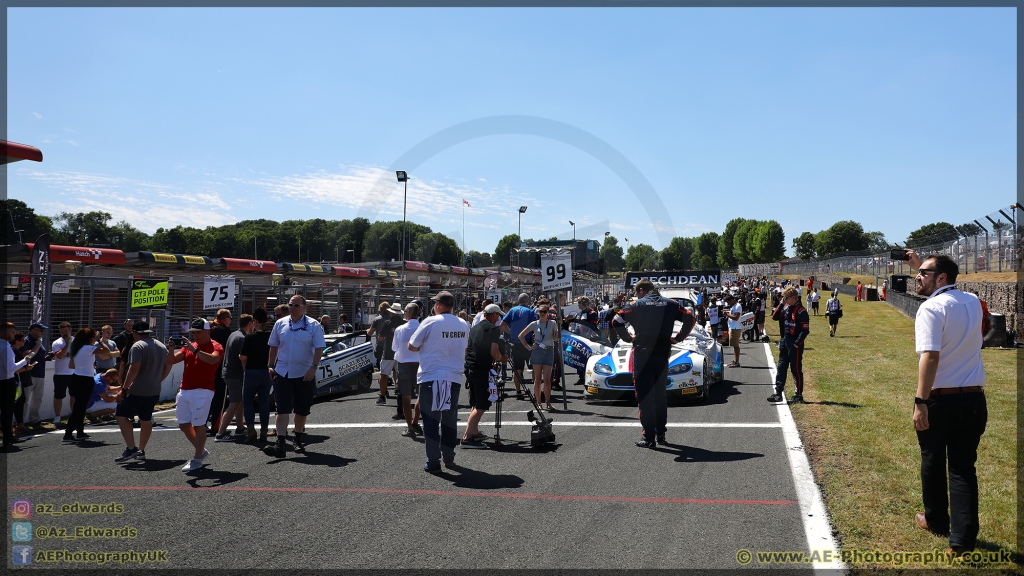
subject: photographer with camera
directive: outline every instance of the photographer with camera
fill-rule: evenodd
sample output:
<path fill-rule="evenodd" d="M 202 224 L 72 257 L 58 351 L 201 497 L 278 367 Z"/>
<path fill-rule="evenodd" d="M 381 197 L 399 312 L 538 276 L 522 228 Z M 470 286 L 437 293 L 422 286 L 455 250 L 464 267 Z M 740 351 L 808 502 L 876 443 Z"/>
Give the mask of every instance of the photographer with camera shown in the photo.
<path fill-rule="evenodd" d="M 36 363 L 33 359 L 39 352 L 41 345 L 41 341 L 37 340 L 34 348 L 26 352 L 20 361 L 15 361 L 15 353 L 11 345 L 15 338 L 16 326 L 10 322 L 4 322 L 0 330 L 0 337 L 4 349 L 0 351 L 0 355 L 3 359 L 3 373 L 0 377 L 0 423 L 2 426 L 3 448 L 6 452 L 14 442 L 13 426 L 15 399 L 17 393 L 19 373 L 30 370 L 35 367 Z"/>
<path fill-rule="evenodd" d="M 175 415 L 180 429 L 194 448 L 194 457 L 181 469 L 185 472 L 189 472 L 202 468 L 204 459 L 209 456 L 209 451 L 205 449 L 207 435 L 204 428 L 208 418 L 215 390 L 215 378 L 223 356 L 223 347 L 210 336 L 211 324 L 203 318 L 197 318 L 191 322 L 189 330 L 195 342 L 183 337 L 168 339 L 167 348 L 166 366 L 184 362 L 184 368 L 179 391 L 176 397 Z"/>

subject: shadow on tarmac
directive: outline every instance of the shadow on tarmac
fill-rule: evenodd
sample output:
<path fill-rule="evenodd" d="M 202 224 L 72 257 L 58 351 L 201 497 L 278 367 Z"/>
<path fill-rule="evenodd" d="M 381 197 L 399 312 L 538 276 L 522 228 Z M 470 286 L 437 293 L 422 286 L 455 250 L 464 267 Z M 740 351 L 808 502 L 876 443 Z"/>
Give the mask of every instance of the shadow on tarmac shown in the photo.
<path fill-rule="evenodd" d="M 839 402 L 824 400 L 826 401 L 810 402 L 803 402 L 806 404 L 812 404 L 826 406 L 834 406 L 848 408 L 861 408 L 862 405 L 844 402 Z"/>
<path fill-rule="evenodd" d="M 440 472 L 436 476 L 452 481 L 454 487 L 481 490 L 510 489 L 523 487 L 524 481 L 520 476 L 504 474 L 495 475 L 482 471 L 474 470 L 455 464 L 450 469 L 457 471 L 459 475 L 454 475 L 448 472 Z"/>
<path fill-rule="evenodd" d="M 538 448 L 533 447 L 529 441 L 511 440 L 505 438 L 501 438 L 501 445 L 495 445 L 492 440 L 484 443 L 492 450 L 507 453 L 517 453 L 522 454 L 554 452 L 562 445 L 560 444 L 545 444 Z"/>
<path fill-rule="evenodd" d="M 194 488 L 208 488 L 221 486 L 235 482 L 246 478 L 250 475 L 244 473 L 214 470 L 204 467 L 189 473 L 190 479 L 186 482 Z M 211 480 L 212 484 L 200 486 L 199 482 Z"/>
<path fill-rule="evenodd" d="M 326 466 L 330 468 L 340 468 L 358 460 L 346 458 L 337 455 L 312 452 L 297 452 L 293 454 L 289 454 L 286 458 L 279 458 L 268 461 L 267 464 L 272 465 L 282 463 L 293 463 L 318 466 Z"/>
<path fill-rule="evenodd" d="M 177 467 L 179 468 L 187 462 L 186 460 L 164 460 L 148 459 L 144 461 L 133 460 L 123 465 L 123 469 L 131 471 L 147 471 L 151 472 L 162 471 Z"/>
<path fill-rule="evenodd" d="M 678 455 L 674 461 L 687 463 L 702 462 L 729 462 L 745 460 L 760 457 L 764 457 L 764 454 L 757 453 L 737 452 L 718 452 L 676 444 L 666 444 L 666 445 L 653 448 L 654 451 Z"/>

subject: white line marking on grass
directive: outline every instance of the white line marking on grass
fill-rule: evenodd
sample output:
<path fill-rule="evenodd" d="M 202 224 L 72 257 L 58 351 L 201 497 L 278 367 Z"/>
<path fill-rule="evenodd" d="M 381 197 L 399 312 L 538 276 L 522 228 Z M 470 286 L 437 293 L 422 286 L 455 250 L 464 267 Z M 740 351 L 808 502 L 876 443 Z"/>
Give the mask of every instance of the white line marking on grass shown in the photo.
<path fill-rule="evenodd" d="M 807 542 L 811 553 L 829 551 L 834 559 L 831 563 L 815 562 L 812 567 L 819 573 L 846 573 L 846 567 L 839 560 L 839 549 L 832 535 L 832 527 L 820 491 L 816 482 L 800 437 L 787 402 L 783 401 L 776 405 L 797 494 Z M 765 342 L 764 346 L 773 392 L 777 370 L 769 344 Z"/>

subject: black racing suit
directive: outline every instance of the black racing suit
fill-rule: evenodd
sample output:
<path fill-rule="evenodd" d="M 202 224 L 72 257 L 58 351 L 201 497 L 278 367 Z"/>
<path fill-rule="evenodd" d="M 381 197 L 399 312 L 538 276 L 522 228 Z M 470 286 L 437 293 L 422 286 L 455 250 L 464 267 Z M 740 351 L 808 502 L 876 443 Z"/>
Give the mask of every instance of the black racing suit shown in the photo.
<path fill-rule="evenodd" d="M 671 354 L 671 339 L 675 336 L 674 323 L 679 320 L 682 324 L 679 334 L 684 338 L 689 335 L 696 321 L 691 312 L 675 301 L 652 292 L 631 304 L 624 306 L 613 321 L 612 326 L 621 339 L 629 341 L 630 337 L 625 327 L 626 321 L 633 326 L 636 336 L 633 340 L 633 352 L 630 363 L 639 410 L 639 414 L 645 440 L 652 442 L 665 435 L 667 423 L 667 403 L 668 365 Z"/>
<path fill-rule="evenodd" d="M 787 369 L 791 370 L 794 376 L 796 390 L 796 394 L 802 395 L 804 382 L 802 367 L 802 358 L 804 342 L 809 333 L 809 316 L 806 308 L 798 302 L 792 306 L 781 304 L 774 310 L 772 318 L 780 322 L 782 330 L 775 388 L 776 393 L 781 395 L 784 389 L 787 378 Z"/>

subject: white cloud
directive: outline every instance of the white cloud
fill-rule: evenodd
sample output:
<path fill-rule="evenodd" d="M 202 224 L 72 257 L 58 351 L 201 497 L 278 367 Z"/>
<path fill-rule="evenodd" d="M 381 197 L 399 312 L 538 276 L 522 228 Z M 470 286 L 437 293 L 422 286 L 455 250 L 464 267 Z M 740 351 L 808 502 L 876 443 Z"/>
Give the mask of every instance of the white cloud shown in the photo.
<path fill-rule="evenodd" d="M 44 118 L 43 117 L 40 113 L 36 112 L 32 112 L 35 118 L 40 119 Z"/>
<path fill-rule="evenodd" d="M 67 143 L 77 147 L 81 145 L 80 144 L 73 140 L 66 140 Z"/>
<path fill-rule="evenodd" d="M 115 221 L 125 220 L 141 230 L 150 233 L 161 227 L 168 228 L 179 225 L 200 227 L 217 226 L 236 221 L 229 213 L 231 206 L 214 190 L 184 191 L 169 185 L 118 177 L 77 172 L 43 172 L 38 169 L 19 169 L 19 174 L 64 192 L 59 199 L 43 203 L 53 214 L 62 211 L 76 212 L 97 210 L 110 213 Z"/>
<path fill-rule="evenodd" d="M 321 170 L 303 175 L 248 181 L 244 182 L 264 189 L 274 198 L 280 200 L 291 199 L 316 204 L 339 206 L 360 211 L 360 215 L 372 219 L 401 217 L 403 208 L 403 189 L 395 180 L 394 173 L 388 169 L 369 166 L 342 166 L 342 172 L 333 173 Z M 408 219 L 461 222 L 463 197 L 473 205 L 465 208 L 466 216 L 474 215 L 474 219 L 493 217 L 495 211 L 508 212 L 507 208 L 509 193 L 528 201 L 528 197 L 508 191 L 470 185 L 412 178 L 409 182 L 406 203 Z"/>
<path fill-rule="evenodd" d="M 77 133 L 75 130 L 69 127 L 64 127 L 63 130 L 70 133 Z"/>

